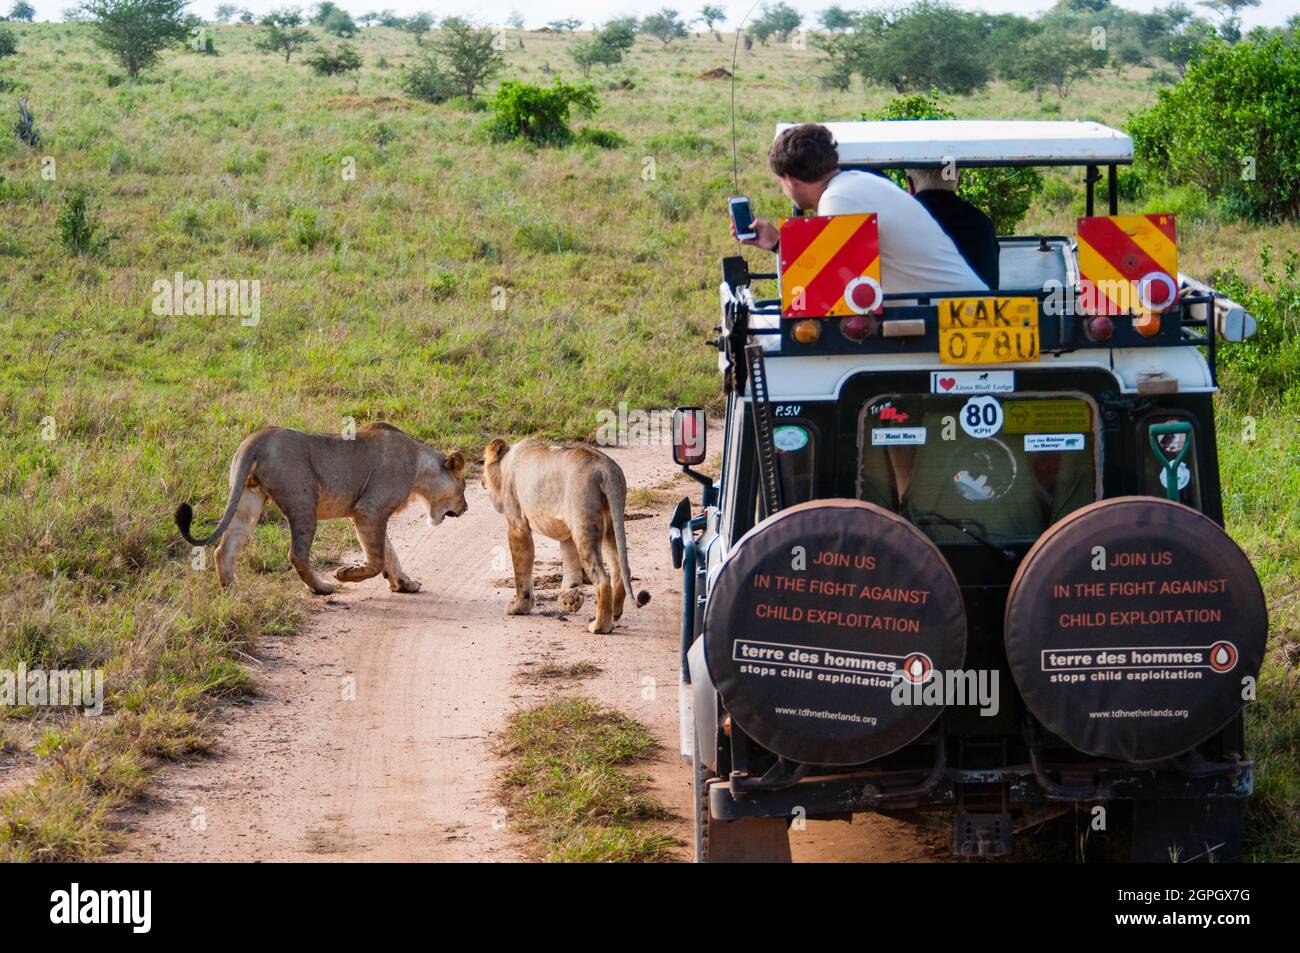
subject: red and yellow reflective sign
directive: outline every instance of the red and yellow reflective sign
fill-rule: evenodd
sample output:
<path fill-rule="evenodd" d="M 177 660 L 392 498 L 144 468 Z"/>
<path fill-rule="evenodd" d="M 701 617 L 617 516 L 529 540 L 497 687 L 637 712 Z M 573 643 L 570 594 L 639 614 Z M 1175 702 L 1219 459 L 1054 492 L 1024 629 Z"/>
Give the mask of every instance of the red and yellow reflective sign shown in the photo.
<path fill-rule="evenodd" d="M 1178 302 L 1178 279 L 1175 217 L 1169 214 L 1082 217 L 1078 219 L 1078 259 L 1080 278 L 1080 307 L 1088 314 L 1133 314 L 1139 331 L 1154 334 L 1159 326 L 1159 313 L 1169 310 Z"/>
<path fill-rule="evenodd" d="M 782 221 L 780 229 L 780 278 L 783 318 L 830 317 L 879 313 L 883 306 L 880 265 L 877 214 L 862 214 L 789 218 Z"/>

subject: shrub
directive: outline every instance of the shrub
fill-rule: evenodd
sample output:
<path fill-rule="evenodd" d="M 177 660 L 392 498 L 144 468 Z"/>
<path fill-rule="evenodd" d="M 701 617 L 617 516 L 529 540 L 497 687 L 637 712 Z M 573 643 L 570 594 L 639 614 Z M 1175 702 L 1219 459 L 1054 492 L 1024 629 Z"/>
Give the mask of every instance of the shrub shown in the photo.
<path fill-rule="evenodd" d="M 581 143 L 588 144 L 604 149 L 612 149 L 622 147 L 625 143 L 625 139 L 613 131 L 584 127 L 576 132 L 576 140 Z"/>
<path fill-rule="evenodd" d="M 1300 218 L 1300 114 L 1294 107 L 1300 99 L 1300 40 L 1280 37 L 1230 45 L 1217 41 L 1208 44 L 1188 68 L 1185 80 L 1172 88 L 1159 90 L 1155 104 L 1132 118 L 1127 126 L 1134 139 L 1136 156 L 1146 176 L 1169 185 L 1196 185 L 1215 198 L 1228 197 L 1219 207 L 1238 208 L 1254 219 Z"/>
<path fill-rule="evenodd" d="M 85 192 L 75 188 L 64 195 L 61 209 L 56 222 L 61 243 L 69 251 L 75 254 L 87 256 L 97 255 L 106 250 L 110 237 L 102 233 L 102 225 Z"/>
<path fill-rule="evenodd" d="M 404 70 L 401 81 L 402 88 L 410 97 L 433 103 L 442 103 L 461 93 L 458 81 L 443 65 L 436 55 L 426 54 L 416 65 Z"/>
<path fill-rule="evenodd" d="M 333 239 L 328 229 L 320 220 L 319 214 L 315 209 L 304 207 L 294 208 L 291 214 L 291 237 L 295 245 L 306 250 L 313 250 L 322 243 L 332 243 Z"/>
<path fill-rule="evenodd" d="M 551 88 L 512 81 L 504 81 L 491 102 L 494 115 L 489 124 L 489 133 L 498 142 L 522 137 L 538 145 L 564 145 L 574 138 L 568 122 L 571 109 L 588 114 L 598 109 L 599 101 L 590 83 L 574 86 L 557 79 Z"/>
<path fill-rule="evenodd" d="M 16 54 L 18 46 L 17 38 L 13 31 L 6 27 L 0 27 L 0 57 L 11 56 Z"/>
<path fill-rule="evenodd" d="M 1230 266 L 1212 275 L 1211 283 L 1215 288 L 1246 308 L 1258 321 L 1258 331 L 1252 339 L 1218 350 L 1218 360 L 1234 374 L 1234 387 L 1227 391 L 1233 401 L 1244 407 L 1250 406 L 1259 398 L 1276 397 L 1300 383 L 1300 259 L 1295 250 L 1290 250 L 1281 264 L 1281 273 L 1275 270 L 1272 247 L 1265 245 L 1261 252 L 1261 270 L 1264 286 L 1259 288 L 1249 286 Z"/>
<path fill-rule="evenodd" d="M 318 76 L 334 76 L 343 75 L 361 69 L 362 61 L 356 49 L 344 42 L 334 52 L 323 48 L 318 49 L 303 62 Z"/>
<path fill-rule="evenodd" d="M 986 212 L 992 219 L 999 235 L 1012 234 L 1043 187 L 1043 175 L 1035 168 L 991 168 L 962 170 L 958 194 Z M 919 94 L 894 98 L 881 113 L 871 118 L 892 120 L 903 119 L 953 119 L 956 114 L 938 100 Z M 896 175 L 896 179 L 902 186 L 901 175 Z"/>

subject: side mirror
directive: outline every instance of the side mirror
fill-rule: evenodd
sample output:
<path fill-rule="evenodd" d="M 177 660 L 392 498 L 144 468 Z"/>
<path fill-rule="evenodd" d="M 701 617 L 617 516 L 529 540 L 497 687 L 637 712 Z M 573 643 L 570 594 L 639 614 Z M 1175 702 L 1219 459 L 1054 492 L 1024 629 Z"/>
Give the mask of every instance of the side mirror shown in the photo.
<path fill-rule="evenodd" d="M 672 445 L 674 462 L 682 466 L 693 466 L 702 463 L 706 456 L 706 436 L 707 424 L 705 410 L 697 407 L 676 408 L 673 413 Z"/>

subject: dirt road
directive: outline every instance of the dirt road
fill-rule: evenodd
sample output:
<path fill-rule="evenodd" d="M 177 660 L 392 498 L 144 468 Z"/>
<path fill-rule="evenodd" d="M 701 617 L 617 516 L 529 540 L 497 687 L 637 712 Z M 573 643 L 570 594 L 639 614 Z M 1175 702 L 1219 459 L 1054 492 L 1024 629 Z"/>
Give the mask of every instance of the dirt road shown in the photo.
<path fill-rule="evenodd" d="M 215 755 L 167 769 L 155 787 L 155 797 L 124 818 L 130 835 L 120 859 L 181 861 L 240 860 L 510 861 L 527 859 L 526 846 L 491 793 L 502 765 L 492 752 L 492 738 L 511 712 L 564 690 L 586 693 L 646 724 L 662 744 L 649 772 L 655 794 L 678 816 L 669 830 L 681 840 L 680 858 L 690 857 L 691 777 L 677 755 L 677 652 L 680 582 L 666 547 L 667 513 L 683 494 L 698 499 L 698 487 L 677 473 L 664 446 L 612 450 L 627 474 L 631 495 L 627 533 L 633 575 L 654 595 L 648 607 L 629 609 L 610 636 L 586 632 L 591 598 L 576 617 L 560 618 L 547 577 L 560 571 L 558 544 L 537 537 L 538 610 L 530 617 L 507 617 L 509 565 L 504 522 L 476 482 L 467 491 L 468 513 L 430 530 L 420 517 L 394 520 L 393 534 L 404 568 L 424 585 L 417 595 L 391 595 L 382 578 L 346 586 L 338 595 L 319 601 L 306 628 L 296 636 L 266 639 L 254 672 L 260 692 L 251 702 L 225 709 L 223 737 Z M 795 859 L 928 860 L 936 852 L 904 825 L 874 817 L 857 823 L 815 822 L 793 836 Z M 602 673 L 575 685 L 530 685 L 517 678 L 534 665 L 595 661 Z"/>

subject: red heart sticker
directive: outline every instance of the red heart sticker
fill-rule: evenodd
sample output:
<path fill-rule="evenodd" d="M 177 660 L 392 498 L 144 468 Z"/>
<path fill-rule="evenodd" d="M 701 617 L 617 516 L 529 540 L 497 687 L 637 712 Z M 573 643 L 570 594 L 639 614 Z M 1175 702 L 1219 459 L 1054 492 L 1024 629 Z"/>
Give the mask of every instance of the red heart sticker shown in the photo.
<path fill-rule="evenodd" d="M 947 377 L 945 378 L 940 378 L 938 381 L 939 386 L 945 391 L 950 390 L 955 386 L 956 382 L 954 378 Z"/>

